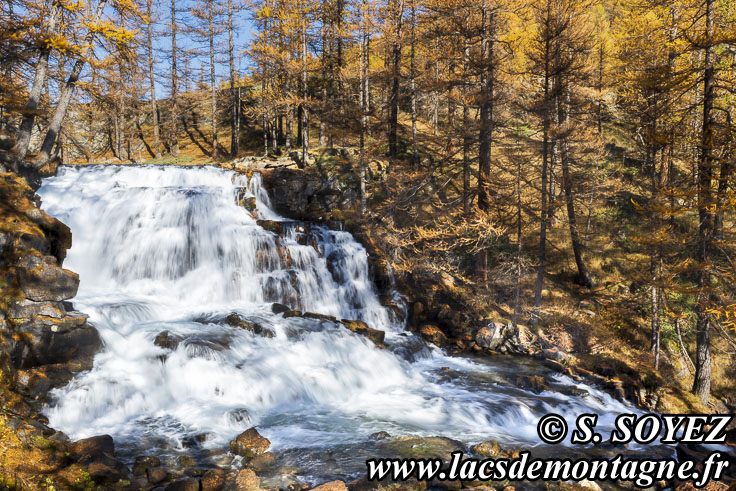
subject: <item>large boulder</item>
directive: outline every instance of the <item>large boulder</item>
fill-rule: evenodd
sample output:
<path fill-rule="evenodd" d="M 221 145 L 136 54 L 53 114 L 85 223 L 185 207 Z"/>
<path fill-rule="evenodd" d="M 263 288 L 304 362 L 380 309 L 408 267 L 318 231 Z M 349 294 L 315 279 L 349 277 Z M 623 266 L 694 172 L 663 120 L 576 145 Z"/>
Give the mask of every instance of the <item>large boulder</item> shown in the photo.
<path fill-rule="evenodd" d="M 507 326 L 503 323 L 494 321 L 483 327 L 476 332 L 475 339 L 476 343 L 483 348 L 492 350 L 496 350 L 506 341 L 508 334 Z"/>
<path fill-rule="evenodd" d="M 59 267 L 56 257 L 25 254 L 17 260 L 16 265 L 20 287 L 27 298 L 36 301 L 61 301 L 73 298 L 76 294 L 79 283 L 79 278 L 77 274 Z"/>
<path fill-rule="evenodd" d="M 256 428 L 252 427 L 242 433 L 229 443 L 229 447 L 232 454 L 248 458 L 252 458 L 267 452 L 270 445 L 270 441 L 264 437 L 260 435 Z"/>

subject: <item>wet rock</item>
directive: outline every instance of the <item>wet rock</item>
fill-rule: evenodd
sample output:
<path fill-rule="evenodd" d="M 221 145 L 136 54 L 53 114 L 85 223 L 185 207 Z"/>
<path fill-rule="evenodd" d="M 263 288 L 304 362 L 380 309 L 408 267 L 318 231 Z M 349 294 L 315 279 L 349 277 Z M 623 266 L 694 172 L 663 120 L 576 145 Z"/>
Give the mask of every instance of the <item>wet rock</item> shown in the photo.
<path fill-rule="evenodd" d="M 238 472 L 235 482 L 237 491 L 254 491 L 260 489 L 260 480 L 256 474 L 251 469 L 245 469 Z"/>
<path fill-rule="evenodd" d="M 530 390 L 534 392 L 540 392 L 548 389 L 548 388 L 543 377 L 534 375 L 525 375 L 517 375 L 515 381 L 515 385 L 520 388 Z"/>
<path fill-rule="evenodd" d="M 173 482 L 166 486 L 166 491 L 200 491 L 200 483 L 199 479 L 191 478 L 189 479 L 185 479 Z"/>
<path fill-rule="evenodd" d="M 100 435 L 85 439 L 79 440 L 71 444 L 69 450 L 70 456 L 81 463 L 90 462 L 105 458 L 115 458 L 114 439 L 109 435 Z"/>
<path fill-rule="evenodd" d="M 259 434 L 256 428 L 250 428 L 239 435 L 229 443 L 230 452 L 237 455 L 249 458 L 252 458 L 265 453 L 270 446 L 270 441 Z"/>
<path fill-rule="evenodd" d="M 201 491 L 217 491 L 223 488 L 225 482 L 226 476 L 225 470 L 217 469 L 211 469 L 206 471 L 200 480 Z"/>
<path fill-rule="evenodd" d="M 424 339 L 440 347 L 445 346 L 448 342 L 445 334 L 441 331 L 439 327 L 433 324 L 426 324 L 419 327 L 419 332 Z"/>
<path fill-rule="evenodd" d="M 176 350 L 181 340 L 172 335 L 168 330 L 164 330 L 158 334 L 154 340 L 154 345 L 164 349 L 171 350 Z"/>
<path fill-rule="evenodd" d="M 191 457 L 186 455 L 183 455 L 177 458 L 178 465 L 184 468 L 192 468 L 196 466 L 196 464 L 195 460 Z"/>
<path fill-rule="evenodd" d="M 384 347 L 385 332 L 383 331 L 371 328 L 364 322 L 357 320 L 341 320 L 340 323 L 349 330 L 365 337 L 372 341 L 377 347 Z"/>
<path fill-rule="evenodd" d="M 283 222 L 268 220 L 257 220 L 257 225 L 264 229 L 273 233 L 278 236 L 282 236 L 283 232 Z"/>
<path fill-rule="evenodd" d="M 293 310 L 289 310 L 283 314 L 283 318 L 301 317 L 303 316 L 302 312 Z"/>
<path fill-rule="evenodd" d="M 289 312 L 291 310 L 288 306 L 278 303 L 273 303 L 271 307 L 271 309 L 272 313 L 277 314 Z"/>
<path fill-rule="evenodd" d="M 329 321 L 333 323 L 338 323 L 337 319 L 333 316 L 328 315 L 309 312 L 302 313 L 302 317 L 307 318 L 321 320 L 325 320 Z"/>
<path fill-rule="evenodd" d="M 503 451 L 498 442 L 493 440 L 489 440 L 478 444 L 471 447 L 471 451 L 475 454 L 481 456 L 491 458 L 496 458 L 500 456 L 505 456 Z"/>
<path fill-rule="evenodd" d="M 257 472 L 265 471 L 272 468 L 276 466 L 276 460 L 274 456 L 271 452 L 266 452 L 253 458 L 248 462 L 248 467 L 252 469 Z"/>
<path fill-rule="evenodd" d="M 256 335 L 268 338 L 272 338 L 275 337 L 275 333 L 270 329 L 264 328 L 258 324 L 241 318 L 237 313 L 230 313 L 227 317 L 225 322 L 230 326 L 239 328 L 250 332 Z"/>
<path fill-rule="evenodd" d="M 144 475 L 149 468 L 153 468 L 160 467 L 161 463 L 160 459 L 155 456 L 140 456 L 135 459 L 132 471 L 134 475 Z"/>
<path fill-rule="evenodd" d="M 153 484 L 157 484 L 163 481 L 168 477 L 168 473 L 163 469 L 159 467 L 152 467 L 145 470 L 146 479 L 147 479 L 149 483 Z"/>
<path fill-rule="evenodd" d="M 347 491 L 347 487 L 344 481 L 335 480 L 337 481 L 333 481 L 325 483 L 316 487 L 312 488 L 312 491 Z"/>
<path fill-rule="evenodd" d="M 198 447 L 208 439 L 208 433 L 199 433 L 197 434 L 185 437 L 181 441 L 181 443 L 184 448 L 194 448 Z"/>
<path fill-rule="evenodd" d="M 384 431 L 379 431 L 368 436 L 372 440 L 385 440 L 390 438 L 391 436 L 388 432 Z"/>
<path fill-rule="evenodd" d="M 60 301 L 72 298 L 76 295 L 79 283 L 79 278 L 77 274 L 59 267 L 55 257 L 47 256 L 38 256 L 27 254 L 22 256 L 17 260 L 16 265 L 20 287 L 28 299 L 35 301 Z"/>

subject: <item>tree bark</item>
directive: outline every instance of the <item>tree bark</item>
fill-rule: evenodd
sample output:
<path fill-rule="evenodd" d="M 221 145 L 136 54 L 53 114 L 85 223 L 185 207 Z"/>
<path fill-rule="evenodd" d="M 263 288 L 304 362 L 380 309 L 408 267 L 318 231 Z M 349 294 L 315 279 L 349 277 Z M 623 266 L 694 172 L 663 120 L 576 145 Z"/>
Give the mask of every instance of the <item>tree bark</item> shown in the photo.
<path fill-rule="evenodd" d="M 578 234 L 574 202 L 574 196 L 570 166 L 569 146 L 568 137 L 571 130 L 569 116 L 569 92 L 565 87 L 562 75 L 558 73 L 558 86 L 555 94 L 559 99 L 557 104 L 558 112 L 558 127 L 561 131 L 561 137 L 559 141 L 560 156 L 563 178 L 563 188 L 565 196 L 569 229 L 573 251 L 578 273 L 578 283 L 588 288 L 593 288 L 593 282 L 582 257 L 582 245 Z M 562 100 L 565 97 L 567 101 Z"/>
<path fill-rule="evenodd" d="M 170 8 L 171 16 L 172 57 L 171 66 L 171 92 L 170 96 L 171 100 L 170 119 L 171 119 L 170 152 L 171 156 L 178 156 L 179 152 L 178 138 L 179 130 L 178 86 L 177 61 L 177 51 L 176 36 L 177 32 L 176 15 L 176 0 L 171 0 Z"/>
<path fill-rule="evenodd" d="M 234 28 L 233 23 L 233 11 L 232 0 L 227 0 L 227 7 L 228 37 L 228 51 L 230 78 L 230 89 L 232 102 L 231 115 L 231 143 L 230 154 L 231 158 L 237 157 L 239 150 L 239 136 L 240 130 L 239 126 L 240 120 L 240 108 L 239 87 L 236 91 L 235 82 L 236 75 L 235 70 L 235 60 L 234 51 L 233 32 Z"/>
<path fill-rule="evenodd" d="M 705 0 L 706 44 L 704 51 L 703 100 L 702 126 L 700 156 L 697 167 L 697 180 L 699 219 L 698 236 L 698 258 L 700 265 L 696 306 L 697 325 L 696 330 L 696 371 L 692 391 L 707 405 L 710 394 L 711 378 L 710 315 L 708 311 L 711 304 L 711 275 L 710 268 L 713 225 L 712 201 L 712 189 L 714 130 L 713 104 L 715 97 L 715 70 L 714 55 L 712 46 L 714 27 L 714 0 Z"/>
<path fill-rule="evenodd" d="M 48 75 L 48 64 L 51 51 L 51 47 L 47 45 L 41 48 L 38 61 L 35 70 L 33 83 L 23 113 L 24 115 L 19 128 L 15 145 L 12 150 L 14 155 L 15 165 L 19 167 L 13 169 L 17 172 L 25 159 L 29 149 L 30 141 L 39 103 Z M 59 6 L 57 2 L 53 2 L 49 15 L 47 29 L 49 37 L 56 33 L 56 25 L 59 15 Z"/>
<path fill-rule="evenodd" d="M 480 107 L 479 153 L 478 176 L 478 208 L 483 211 L 488 212 L 491 206 L 490 187 L 491 158 L 492 146 L 492 135 L 494 128 L 493 114 L 494 108 L 494 94 L 495 70 L 494 49 L 495 23 L 494 16 L 487 4 L 488 0 L 484 0 L 482 17 L 483 29 L 483 34 L 481 42 L 481 57 L 482 61 L 481 82 Z"/>
<path fill-rule="evenodd" d="M 412 162 L 415 167 L 419 164 L 419 159 L 417 143 L 417 109 L 415 61 L 416 39 L 416 0 L 410 0 L 411 20 L 411 34 L 410 57 L 410 80 L 411 102 L 412 139 Z"/>
<path fill-rule="evenodd" d="M 212 158 L 216 159 L 218 155 L 217 101 L 216 99 L 217 93 L 216 88 L 215 65 L 214 36 L 215 36 L 214 27 L 214 21 L 213 4 L 214 0 L 208 0 L 208 23 L 209 33 L 208 33 L 210 65 L 211 119 L 212 143 Z"/>
<path fill-rule="evenodd" d="M 468 85 L 469 71 L 470 48 L 466 39 L 463 54 L 464 72 L 463 93 L 463 127 L 462 131 L 463 145 L 463 211 L 466 216 L 470 214 L 470 149 L 471 145 L 470 126 L 470 108 L 468 102 L 470 95 L 470 89 Z"/>
<path fill-rule="evenodd" d="M 302 165 L 305 166 L 309 165 L 309 122 L 308 99 L 308 82 L 307 59 L 308 50 L 307 43 L 307 31 L 306 18 L 302 22 L 302 96 L 303 96 L 301 120 L 302 124 Z"/>
<path fill-rule="evenodd" d="M 535 287 L 534 308 L 530 319 L 532 324 L 538 324 L 540 318 L 542 294 L 546 267 L 546 237 L 548 221 L 548 182 L 549 139 L 550 127 L 549 101 L 550 67 L 550 39 L 549 32 L 544 33 L 544 50 L 543 105 L 542 110 L 543 130 L 541 185 L 540 235 L 539 254 L 539 262 Z"/>
<path fill-rule="evenodd" d="M 147 0 L 147 35 L 148 61 L 150 88 L 151 106 L 152 119 L 154 138 L 154 157 L 160 160 L 161 156 L 158 113 L 158 109 L 157 104 L 155 88 L 154 65 L 154 59 L 152 37 L 153 39 L 152 28 L 153 21 L 152 16 L 152 0 Z"/>
<path fill-rule="evenodd" d="M 398 123 L 400 88 L 401 66 L 402 39 L 404 0 L 393 0 L 393 5 L 395 9 L 395 37 L 391 42 L 391 80 L 389 104 L 388 138 L 389 152 L 389 156 L 395 158 L 398 154 Z"/>
<path fill-rule="evenodd" d="M 363 0 L 362 5 L 359 50 L 359 82 L 360 122 L 361 126 L 359 143 L 360 159 L 359 165 L 360 197 L 360 214 L 365 216 L 366 210 L 367 199 L 366 192 L 366 169 L 365 142 L 367 121 L 366 100 L 366 94 L 364 88 L 366 81 L 366 73 L 367 69 L 365 61 L 364 52 L 366 48 L 366 32 L 367 0 Z"/>

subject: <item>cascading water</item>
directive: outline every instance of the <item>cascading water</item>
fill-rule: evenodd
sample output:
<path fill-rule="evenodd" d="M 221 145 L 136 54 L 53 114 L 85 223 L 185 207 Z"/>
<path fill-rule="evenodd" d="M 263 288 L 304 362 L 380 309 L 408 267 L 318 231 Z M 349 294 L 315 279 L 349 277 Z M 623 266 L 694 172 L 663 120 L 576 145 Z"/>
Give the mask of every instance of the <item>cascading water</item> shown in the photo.
<path fill-rule="evenodd" d="M 64 167 L 39 190 L 46 210 L 72 227 L 74 242 L 64 265 L 80 274 L 81 283 L 74 307 L 89 314 L 104 340 L 105 349 L 95 357 L 94 368 L 52 393 L 53 403 L 46 409 L 51 425 L 76 439 L 104 433 L 113 435 L 120 450 L 129 456 L 194 448 L 201 455 L 213 455 L 242 430 L 254 425 L 270 440 L 277 455 L 315 469 L 312 476 L 364 471 L 365 454 L 371 452 L 370 434 L 383 430 L 391 434 L 443 435 L 470 443 L 491 439 L 528 447 L 540 444 L 535 429 L 540 416 L 549 412 L 563 413 L 571 425 L 582 412 L 605 414 L 598 426 L 612 425 L 614 414 L 632 410 L 602 392 L 547 371 L 531 361 L 482 361 L 446 356 L 407 333 L 380 302 L 369 277 L 366 250 L 346 232 L 290 224 L 273 211 L 257 174 L 250 179 L 216 167 Z M 368 340 L 330 321 L 273 314 L 273 301 L 299 310 L 364 321 L 371 327 L 386 331 L 387 349 L 379 349 Z M 524 372 L 546 375 L 550 390 L 537 394 L 514 387 L 509 381 Z M 228 324 L 225 319 L 232 312 L 274 334 L 268 337 Z M 259 219 L 281 222 L 282 237 L 258 224 Z M 325 468 L 326 454 L 357 455 Z M 153 341 L 166 330 L 168 344 Z M 249 201 L 252 211 L 236 202 Z"/>

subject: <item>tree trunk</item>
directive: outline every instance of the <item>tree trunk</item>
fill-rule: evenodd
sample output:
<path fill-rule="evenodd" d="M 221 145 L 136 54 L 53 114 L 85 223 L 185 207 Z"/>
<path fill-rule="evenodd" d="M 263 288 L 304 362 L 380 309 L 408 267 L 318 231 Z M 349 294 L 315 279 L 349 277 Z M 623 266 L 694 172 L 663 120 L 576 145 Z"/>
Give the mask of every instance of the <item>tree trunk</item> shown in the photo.
<path fill-rule="evenodd" d="M 218 155 L 217 113 L 216 90 L 215 63 L 214 40 L 214 33 L 213 4 L 214 0 L 209 0 L 208 3 L 209 50 L 210 64 L 210 81 L 211 103 L 211 120 L 212 142 L 212 158 L 216 159 Z"/>
<path fill-rule="evenodd" d="M 563 189 L 565 194 L 566 206 L 570 236 L 575 260 L 578 272 L 578 283 L 588 288 L 593 288 L 593 282 L 582 257 L 582 245 L 578 234 L 574 202 L 574 197 L 571 174 L 568 137 L 571 131 L 569 117 L 569 92 L 563 84 L 562 75 L 558 75 L 558 86 L 555 94 L 559 99 L 557 106 L 558 127 L 562 135 L 559 142 L 560 152 L 560 159 L 562 170 Z M 563 94 L 567 99 L 567 103 L 562 100 Z"/>
<path fill-rule="evenodd" d="M 176 12 L 176 0 L 171 0 L 170 10 L 171 14 L 172 59 L 171 64 L 171 92 L 170 96 L 171 100 L 170 120 L 171 118 L 170 153 L 173 156 L 178 156 L 179 152 L 178 137 L 179 132 L 178 93 L 177 56 L 176 33 L 177 35 Z"/>
<path fill-rule="evenodd" d="M 419 160 L 417 142 L 417 106 L 415 72 L 415 68 L 416 30 L 415 26 L 416 18 L 416 7 L 415 0 L 411 0 L 411 35 L 410 58 L 410 80 L 411 102 L 412 139 L 412 155 L 413 165 L 416 166 L 419 164 Z"/>
<path fill-rule="evenodd" d="M 308 82 L 307 59 L 308 48 L 307 45 L 307 31 L 306 20 L 302 20 L 302 94 L 303 98 L 302 107 L 302 116 L 301 120 L 302 128 L 302 165 L 305 166 L 309 165 L 309 123 L 308 100 Z"/>
<path fill-rule="evenodd" d="M 158 111 L 155 88 L 153 47 L 152 38 L 152 26 L 153 22 L 152 15 L 152 0 L 147 0 L 147 36 L 148 58 L 151 104 L 152 121 L 154 137 L 154 158 L 161 159 Z"/>
<path fill-rule="evenodd" d="M 715 97 L 715 65 L 712 45 L 714 28 L 714 0 L 705 0 L 706 41 L 704 57 L 705 64 L 703 77 L 704 83 L 701 146 L 697 170 L 699 222 L 698 233 L 698 258 L 700 266 L 696 307 L 697 324 L 696 331 L 696 371 L 692 390 L 705 405 L 709 402 L 711 384 L 710 315 L 708 311 L 711 305 L 711 276 L 710 267 L 713 225 L 712 201 L 712 189 L 714 130 L 715 123 L 712 111 Z"/>
<path fill-rule="evenodd" d="M 21 166 L 28 152 L 31 137 L 39 102 L 47 79 L 49 58 L 52 48 L 47 45 L 41 48 L 39 58 L 37 63 L 32 86 L 23 112 L 24 116 L 17 134 L 16 142 L 13 148 L 14 160 L 17 162 L 13 165 Z M 59 6 L 57 2 L 53 2 L 49 15 L 47 30 L 49 36 L 55 35 L 56 30 L 56 25 L 59 14 Z M 17 172 L 19 167 L 13 170 Z"/>
<path fill-rule="evenodd" d="M 239 132 L 240 108 L 239 87 L 236 91 L 235 84 L 235 63 L 233 33 L 233 11 L 232 0 L 228 0 L 227 5 L 228 39 L 228 49 L 230 80 L 230 89 L 232 101 L 231 116 L 231 143 L 230 154 L 231 158 L 237 157 L 239 150 Z"/>
<path fill-rule="evenodd" d="M 481 76 L 479 151 L 478 178 L 478 205 L 479 209 L 486 212 L 490 210 L 491 205 L 490 190 L 490 181 L 492 141 L 492 135 L 494 128 L 493 116 L 494 104 L 494 83 L 495 79 L 494 66 L 495 62 L 494 57 L 494 15 L 486 4 L 488 0 L 484 0 L 483 7 L 483 34 L 481 42 L 482 69 Z"/>
<path fill-rule="evenodd" d="M 396 10 L 395 15 L 395 29 L 394 38 L 391 43 L 391 82 L 389 104 L 388 138 L 389 152 L 389 156 L 395 158 L 398 154 L 398 123 L 400 88 L 401 66 L 402 38 L 404 0 L 393 0 L 393 5 Z"/>
<path fill-rule="evenodd" d="M 463 211 L 466 216 L 470 214 L 470 148 L 471 144 L 470 127 L 470 108 L 468 104 L 468 100 L 470 96 L 470 90 L 468 86 L 469 68 L 470 48 L 466 39 L 465 43 L 463 57 L 464 66 L 463 99 L 463 127 L 462 131 L 463 145 Z"/>
<path fill-rule="evenodd" d="M 546 237 L 548 221 L 548 202 L 547 189 L 548 185 L 549 135 L 550 131 L 549 96 L 550 61 L 550 42 L 549 35 L 545 35 L 544 62 L 544 95 L 542 112 L 543 130 L 541 185 L 540 235 L 539 256 L 539 261 L 535 288 L 534 309 L 530 319 L 532 324 L 538 324 L 540 318 L 542 294 L 546 267 Z"/>
<path fill-rule="evenodd" d="M 367 0 L 363 0 L 362 9 L 359 49 L 359 82 L 360 122 L 361 126 L 359 143 L 360 159 L 359 165 L 360 195 L 360 214 L 365 216 L 367 203 L 366 190 L 366 179 L 365 144 L 367 116 L 366 109 L 366 94 L 364 88 L 366 81 L 366 73 L 367 69 L 364 56 L 366 37 Z"/>

